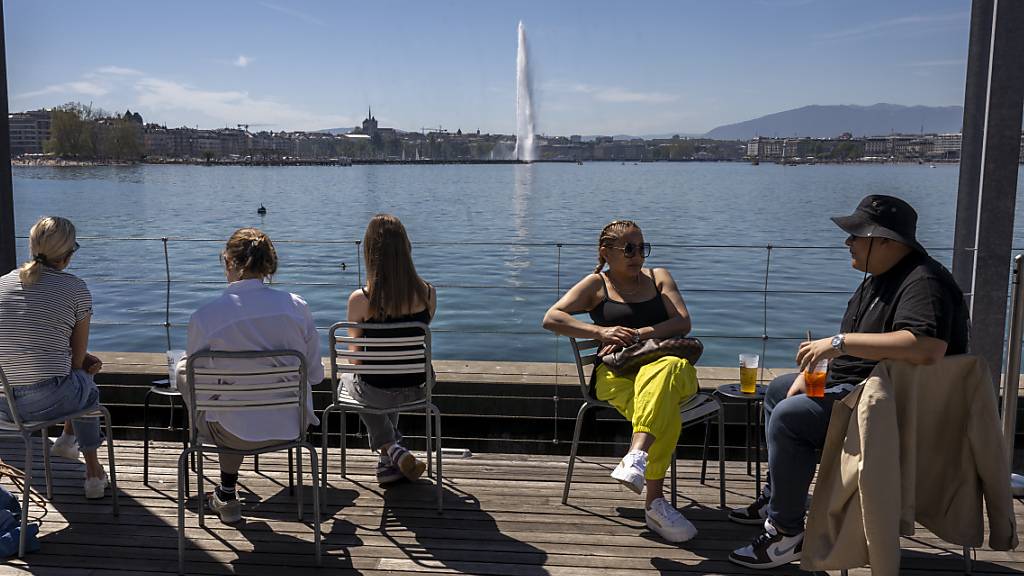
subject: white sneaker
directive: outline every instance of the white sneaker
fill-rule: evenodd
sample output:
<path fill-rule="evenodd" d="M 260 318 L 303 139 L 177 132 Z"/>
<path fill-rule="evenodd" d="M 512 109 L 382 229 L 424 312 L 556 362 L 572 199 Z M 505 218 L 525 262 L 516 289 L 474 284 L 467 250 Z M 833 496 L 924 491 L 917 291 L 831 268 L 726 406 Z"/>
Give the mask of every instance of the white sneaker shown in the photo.
<path fill-rule="evenodd" d="M 764 532 L 753 540 L 751 544 L 733 551 L 729 556 L 729 560 L 734 563 L 748 568 L 759 569 L 770 569 L 801 560 L 804 532 L 792 535 L 782 534 L 769 519 L 765 519 Z"/>
<path fill-rule="evenodd" d="M 109 486 L 109 480 L 105 471 L 101 477 L 86 478 L 84 484 L 85 499 L 100 499 L 104 497 L 106 488 Z"/>
<path fill-rule="evenodd" d="M 647 527 L 669 542 L 678 543 L 685 542 L 695 537 L 698 531 L 695 526 L 667 501 L 663 498 L 657 498 L 652 502 L 650 507 L 646 509 L 645 516 Z"/>
<path fill-rule="evenodd" d="M 216 489 L 209 494 L 208 502 L 211 509 L 218 514 L 222 523 L 229 524 L 239 522 L 242 518 L 240 501 L 236 498 L 232 500 L 223 501 L 218 497 Z"/>
<path fill-rule="evenodd" d="M 617 480 L 624 486 L 628 488 L 637 494 L 641 494 L 645 484 L 645 475 L 648 453 L 640 451 L 631 451 L 625 455 L 617 466 L 611 473 L 611 477 Z"/>
<path fill-rule="evenodd" d="M 50 450 L 50 454 L 57 457 L 74 460 L 77 460 L 79 456 L 79 447 L 75 436 L 62 433 L 54 442 Z"/>

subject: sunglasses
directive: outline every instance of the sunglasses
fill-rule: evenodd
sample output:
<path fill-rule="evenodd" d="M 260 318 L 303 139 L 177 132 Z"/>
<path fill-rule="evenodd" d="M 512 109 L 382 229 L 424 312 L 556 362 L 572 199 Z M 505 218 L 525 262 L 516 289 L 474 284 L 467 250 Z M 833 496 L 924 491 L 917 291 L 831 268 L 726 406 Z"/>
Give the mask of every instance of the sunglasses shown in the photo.
<path fill-rule="evenodd" d="M 80 244 L 76 241 L 71 251 L 70 250 L 70 254 L 73 254 L 77 252 L 80 248 Z"/>
<path fill-rule="evenodd" d="M 628 241 L 624 246 L 620 247 L 611 246 L 613 248 L 622 250 L 625 258 L 632 258 L 639 253 L 641 257 L 646 259 L 650 255 L 652 247 L 650 243 L 646 243 L 634 244 Z"/>

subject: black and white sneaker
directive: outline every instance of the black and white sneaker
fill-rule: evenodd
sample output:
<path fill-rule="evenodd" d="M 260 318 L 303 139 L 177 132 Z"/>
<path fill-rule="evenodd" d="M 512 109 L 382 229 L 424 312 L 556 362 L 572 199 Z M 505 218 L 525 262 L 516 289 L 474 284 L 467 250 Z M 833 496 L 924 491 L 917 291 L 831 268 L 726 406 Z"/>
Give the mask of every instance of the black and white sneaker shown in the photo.
<path fill-rule="evenodd" d="M 734 563 L 751 569 L 772 569 L 801 559 L 803 532 L 793 535 L 787 535 L 779 532 L 769 519 L 764 521 L 765 532 L 755 538 L 751 544 L 733 551 L 729 556 L 729 560 Z"/>
<path fill-rule="evenodd" d="M 755 501 L 747 507 L 734 509 L 729 512 L 729 520 L 737 523 L 751 525 L 763 525 L 767 517 L 770 498 L 770 493 L 766 486 Z"/>

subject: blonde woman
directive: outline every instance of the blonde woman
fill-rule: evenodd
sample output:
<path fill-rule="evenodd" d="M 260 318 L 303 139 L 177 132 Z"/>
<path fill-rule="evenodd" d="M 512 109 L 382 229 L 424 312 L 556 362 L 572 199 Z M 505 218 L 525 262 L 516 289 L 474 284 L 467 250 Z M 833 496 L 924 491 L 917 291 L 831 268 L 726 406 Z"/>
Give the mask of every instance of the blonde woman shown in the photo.
<path fill-rule="evenodd" d="M 191 317 L 188 329 L 187 352 L 193 354 L 201 350 L 225 351 L 296 350 L 304 354 L 307 367 L 307 379 L 310 386 L 305 403 L 308 425 L 318 425 L 319 421 L 313 411 L 311 388 L 322 381 L 324 374 L 320 354 L 320 339 L 306 301 L 297 295 L 270 288 L 264 281 L 277 271 L 278 259 L 272 240 L 258 228 L 243 228 L 235 231 L 228 240 L 221 256 L 228 285 L 219 297 L 199 308 Z M 295 411 L 269 409 L 265 411 L 227 412 L 207 411 L 200 416 L 196 426 L 200 436 L 220 446 L 241 450 L 256 449 L 298 437 L 299 413 Z M 238 473 L 244 457 L 236 454 L 219 454 L 220 483 L 208 497 L 208 502 L 224 524 L 241 521 L 241 505 L 236 494 Z M 179 386 L 187 385 L 179 375 Z"/>
<path fill-rule="evenodd" d="M 103 366 L 99 359 L 87 353 L 92 305 L 91 295 L 84 281 L 65 270 L 79 247 L 74 225 L 63 217 L 43 217 L 32 226 L 29 235 L 30 260 L 18 269 L 0 277 L 0 363 L 13 389 L 12 395 L 20 417 L 28 421 L 53 420 L 96 404 L 100 393 L 92 377 Z M 108 484 L 107 476 L 97 457 L 97 448 L 103 443 L 98 418 L 83 418 L 65 424 L 64 433 L 54 445 L 53 454 L 76 459 L 80 448 L 86 462 L 85 497 L 91 499 L 103 498 Z M 0 417 L 10 420 L 7 402 L 0 404 Z"/>
<path fill-rule="evenodd" d="M 543 323 L 544 328 L 565 336 L 598 340 L 604 343 L 601 354 L 651 338 L 685 336 L 691 329 L 690 315 L 671 275 L 665 268 L 645 268 L 644 263 L 651 249 L 637 223 L 619 219 L 606 225 L 599 236 L 597 268 L 574 286 L 546 312 Z M 595 370 L 593 384 L 596 397 L 611 404 L 633 424 L 631 448 L 610 476 L 638 494 L 646 487 L 645 512 L 647 526 L 668 541 L 683 542 L 696 536 L 697 529 L 664 498 L 663 487 L 666 470 L 671 462 L 681 428 L 680 406 L 697 392 L 696 369 L 686 360 L 666 355 L 628 374 L 616 374 L 601 364 Z M 583 322 L 572 316 L 584 312 L 589 312 L 592 323 Z"/>
<path fill-rule="evenodd" d="M 351 322 L 372 323 L 421 322 L 429 324 L 437 307 L 434 287 L 418 276 L 411 256 L 411 245 L 404 227 L 398 218 L 389 214 L 376 214 L 366 228 L 363 245 L 367 272 L 367 285 L 352 292 L 348 300 L 347 320 Z M 404 479 L 415 480 L 423 473 L 426 465 L 400 444 L 402 436 L 397 427 L 398 413 L 385 415 L 359 414 L 368 429 L 371 448 L 380 452 L 377 470 L 378 484 L 385 485 Z M 349 393 L 364 404 L 380 408 L 389 408 L 425 398 L 425 374 L 367 375 L 346 376 L 343 381 Z M 350 336 L 393 337 L 419 335 L 419 330 L 411 329 L 350 329 Z"/>

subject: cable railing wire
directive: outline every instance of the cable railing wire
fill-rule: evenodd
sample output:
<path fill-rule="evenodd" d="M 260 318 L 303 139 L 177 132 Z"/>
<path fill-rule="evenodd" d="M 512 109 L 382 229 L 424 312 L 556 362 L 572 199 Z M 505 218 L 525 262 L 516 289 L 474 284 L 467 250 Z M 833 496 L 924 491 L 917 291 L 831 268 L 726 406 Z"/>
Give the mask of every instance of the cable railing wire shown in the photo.
<path fill-rule="evenodd" d="M 768 342 L 796 342 L 805 339 L 802 335 L 769 334 L 768 313 L 769 296 L 790 295 L 850 295 L 850 290 L 806 288 L 772 288 L 772 251 L 787 250 L 847 251 L 845 246 L 825 245 L 750 244 L 746 243 L 726 244 L 662 243 L 658 247 L 670 249 L 764 251 L 764 270 L 762 286 L 758 288 L 715 288 L 687 287 L 686 293 L 761 294 L 761 335 L 694 331 L 696 337 L 711 340 L 761 340 L 760 381 L 764 380 Z M 224 280 L 219 278 L 178 278 L 173 273 L 170 261 L 170 243 L 197 243 L 222 244 L 223 238 L 103 236 L 82 236 L 79 240 L 105 242 L 160 242 L 163 254 L 164 278 L 101 276 L 90 278 L 90 282 L 113 284 L 160 284 L 164 286 L 162 310 L 143 310 L 138 313 L 163 313 L 163 322 L 100 320 L 92 322 L 97 326 L 119 327 L 123 326 L 164 327 L 167 347 L 171 348 L 171 331 L 188 325 L 172 321 L 172 287 L 177 286 L 210 286 L 223 285 Z M 415 243 L 419 247 L 435 248 L 456 246 L 489 247 L 505 249 L 528 248 L 554 248 L 554 283 L 550 284 L 436 283 L 438 289 L 483 290 L 511 290 L 533 292 L 545 292 L 554 288 L 554 300 L 562 294 L 562 254 L 565 249 L 593 249 L 593 243 L 552 242 L 460 241 L 428 241 Z M 354 288 L 364 285 L 362 240 L 321 240 L 278 238 L 273 241 L 280 245 L 303 245 L 352 246 L 355 251 L 356 282 L 274 279 L 274 286 Z M 554 395 L 536 398 L 551 400 L 553 407 L 552 417 L 530 416 L 542 420 L 552 420 L 550 443 L 559 444 L 559 422 L 571 418 L 560 413 L 559 406 L 563 398 L 558 363 L 564 338 L 553 334 L 553 362 Z M 547 333 L 542 329 L 524 330 L 439 328 L 431 330 L 439 334 L 460 334 L 514 336 L 541 336 Z M 358 438 L 366 435 L 361 425 L 351 435 Z M 953 247 L 930 248 L 934 252 L 952 252 Z M 494 414 L 486 416 L 496 418 L 517 418 L 515 415 Z M 317 331 L 326 332 L 330 326 L 317 326 Z M 346 263 L 340 263 L 342 273 L 348 270 Z M 535 398 L 512 395 L 509 399 Z M 602 442 L 585 442 L 592 445 L 606 444 Z M 522 442 L 536 442 L 523 437 Z M 447 439 L 458 441 L 459 437 L 454 436 Z"/>

